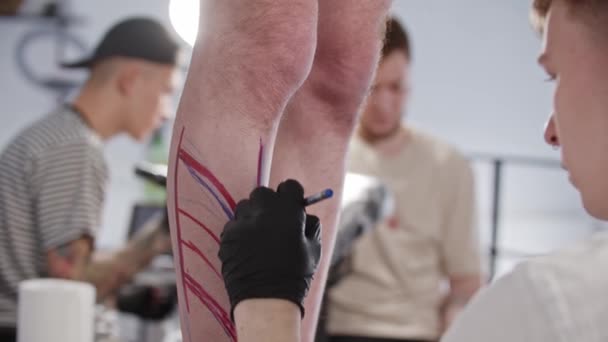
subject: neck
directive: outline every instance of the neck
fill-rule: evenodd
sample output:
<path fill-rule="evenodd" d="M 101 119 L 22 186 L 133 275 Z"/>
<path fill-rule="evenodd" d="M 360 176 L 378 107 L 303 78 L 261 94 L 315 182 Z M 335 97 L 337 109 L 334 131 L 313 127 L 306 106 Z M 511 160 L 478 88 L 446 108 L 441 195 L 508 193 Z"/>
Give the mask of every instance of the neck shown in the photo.
<path fill-rule="evenodd" d="M 103 140 L 107 140 L 112 137 L 118 134 L 122 131 L 118 118 L 116 106 L 112 105 L 117 101 L 109 101 L 104 89 L 94 89 L 90 86 L 86 85 L 74 101 L 73 104 L 88 126 L 100 136 Z"/>
<path fill-rule="evenodd" d="M 405 126 L 399 125 L 390 133 L 381 137 L 377 137 L 370 139 L 366 136 L 363 130 L 360 130 L 360 136 L 377 151 L 381 154 L 388 156 L 392 156 L 397 154 L 401 152 L 404 147 L 409 143 L 411 135 L 409 131 Z"/>

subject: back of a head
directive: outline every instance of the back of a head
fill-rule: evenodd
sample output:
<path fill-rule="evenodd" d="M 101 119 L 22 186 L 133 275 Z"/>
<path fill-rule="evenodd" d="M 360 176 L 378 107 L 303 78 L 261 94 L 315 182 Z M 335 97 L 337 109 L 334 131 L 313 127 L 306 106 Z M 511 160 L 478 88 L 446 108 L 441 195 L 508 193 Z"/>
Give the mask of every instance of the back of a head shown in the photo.
<path fill-rule="evenodd" d="M 164 119 L 171 115 L 171 99 L 178 82 L 177 69 L 179 54 L 179 45 L 161 23 L 153 19 L 143 18 L 132 18 L 123 21 L 112 27 L 104 36 L 91 56 L 63 66 L 70 68 L 84 68 L 91 72 L 88 80 L 75 100 L 75 104 L 83 112 L 88 112 L 99 120 L 104 120 L 106 127 L 114 127 L 114 131 L 106 134 L 110 135 L 125 132 L 137 140 L 141 140 L 160 125 Z M 99 113 L 103 107 L 103 115 Z"/>
<path fill-rule="evenodd" d="M 67 68 L 82 68 L 91 70 L 91 77 L 92 81 L 106 80 L 123 65 L 139 61 L 164 65 L 177 66 L 179 56 L 179 45 L 166 28 L 159 21 L 149 18 L 135 17 L 126 19 L 112 26 L 105 34 L 92 54 L 78 61 L 63 64 Z"/>
<path fill-rule="evenodd" d="M 411 47 L 410 43 L 410 39 L 406 29 L 404 27 L 395 17 L 390 17 L 387 21 L 387 25 L 386 30 L 382 52 L 382 57 L 387 56 L 396 51 L 399 51 L 405 54 L 409 61 L 412 59 Z"/>
<path fill-rule="evenodd" d="M 168 66 L 175 67 L 178 63 L 180 47 L 177 41 L 163 25 L 155 19 L 142 17 L 133 17 L 121 21 L 109 28 L 91 54 L 75 62 L 63 64 L 67 68 L 76 68 L 87 69 L 90 73 L 85 87 L 90 89 L 115 88 L 116 81 L 135 72 L 140 73 L 155 69 L 154 66 L 164 67 Z"/>
<path fill-rule="evenodd" d="M 108 58 L 95 63 L 89 67 L 89 76 L 86 82 L 88 86 L 99 88 L 106 86 L 118 75 L 125 64 L 125 58 Z"/>

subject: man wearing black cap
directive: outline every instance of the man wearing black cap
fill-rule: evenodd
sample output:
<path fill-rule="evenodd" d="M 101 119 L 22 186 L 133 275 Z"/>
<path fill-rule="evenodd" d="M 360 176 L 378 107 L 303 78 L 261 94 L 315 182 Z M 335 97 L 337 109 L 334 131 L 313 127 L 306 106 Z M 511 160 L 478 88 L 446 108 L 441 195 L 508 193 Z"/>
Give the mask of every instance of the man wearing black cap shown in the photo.
<path fill-rule="evenodd" d="M 45 277 L 63 278 L 89 282 L 96 286 L 99 300 L 113 292 L 149 263 L 153 257 L 170 249 L 167 221 L 159 217 L 149 222 L 146 228 L 123 249 L 101 259 L 93 253 L 95 236 L 99 226 L 107 179 L 107 169 L 103 151 L 104 141 L 124 132 L 137 140 L 141 140 L 154 130 L 169 113 L 172 94 L 175 88 L 178 45 L 158 21 L 142 18 L 134 18 L 123 21 L 109 30 L 91 57 L 65 66 L 72 68 L 87 68 L 90 72 L 90 77 L 73 103 L 61 107 L 24 130 L 6 148 L 0 156 L 0 341 L 14 339 L 15 332 L 18 283 L 27 279 Z"/>

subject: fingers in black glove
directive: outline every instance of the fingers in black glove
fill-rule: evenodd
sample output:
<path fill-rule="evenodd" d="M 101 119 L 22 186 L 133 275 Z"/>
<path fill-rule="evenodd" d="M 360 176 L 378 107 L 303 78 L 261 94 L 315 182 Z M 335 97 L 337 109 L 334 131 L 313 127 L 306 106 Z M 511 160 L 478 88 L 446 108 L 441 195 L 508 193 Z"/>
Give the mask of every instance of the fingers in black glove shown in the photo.
<path fill-rule="evenodd" d="M 286 198 L 290 198 L 296 201 L 303 201 L 304 197 L 304 190 L 301 184 L 294 180 L 290 179 L 283 182 L 279 185 L 276 192 L 282 195 Z"/>
<path fill-rule="evenodd" d="M 221 240 L 219 256 L 222 262 L 222 272 L 233 311 L 240 301 L 253 298 L 275 298 L 289 300 L 300 306 L 303 314 L 303 302 L 319 262 L 321 253 L 321 243 L 320 238 L 321 224 L 316 216 L 306 215 L 304 204 L 304 189 L 297 181 L 289 180 L 280 184 L 276 192 L 271 189 L 262 187 L 255 189 L 247 200 L 240 201 L 237 206 L 234 219 L 226 224 Z"/>
<path fill-rule="evenodd" d="M 320 240 L 321 225 L 320 221 L 318 217 L 313 215 L 307 215 L 306 222 L 305 234 L 308 239 L 313 240 Z"/>

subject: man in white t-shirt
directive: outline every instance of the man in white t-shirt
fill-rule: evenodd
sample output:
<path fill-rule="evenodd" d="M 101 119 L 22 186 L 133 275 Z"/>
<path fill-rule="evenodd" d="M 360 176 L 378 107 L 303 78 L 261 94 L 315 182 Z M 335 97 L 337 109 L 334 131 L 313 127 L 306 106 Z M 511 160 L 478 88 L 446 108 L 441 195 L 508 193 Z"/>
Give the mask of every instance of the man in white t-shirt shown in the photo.
<path fill-rule="evenodd" d="M 546 143 L 561 148 L 563 167 L 568 170 L 571 181 L 580 192 L 586 210 L 595 217 L 604 220 L 608 219 L 608 90 L 608 2 L 604 0 L 534 0 L 533 14 L 538 28 L 543 34 L 543 49 L 539 62 L 556 85 L 554 100 L 554 111 L 545 130 Z M 585 243 L 557 254 L 524 263 L 480 293 L 463 313 L 444 337 L 443 342 L 512 342 L 608 342 L 608 236 L 604 233 L 595 236 Z"/>
<path fill-rule="evenodd" d="M 328 314 L 327 329 L 333 342 L 437 341 L 444 330 L 481 285 L 481 262 L 474 218 L 474 189 L 472 172 L 469 163 L 452 147 L 407 125 L 402 124 L 403 109 L 408 90 L 408 74 L 410 63 L 410 50 L 408 35 L 396 19 L 390 19 L 388 26 L 383 53 L 372 89 L 362 116 L 358 131 L 351 144 L 348 161 L 348 171 L 373 176 L 383 181 L 395 196 L 395 215 L 359 240 L 354 246 L 350 261 L 351 270 L 328 294 Z"/>

